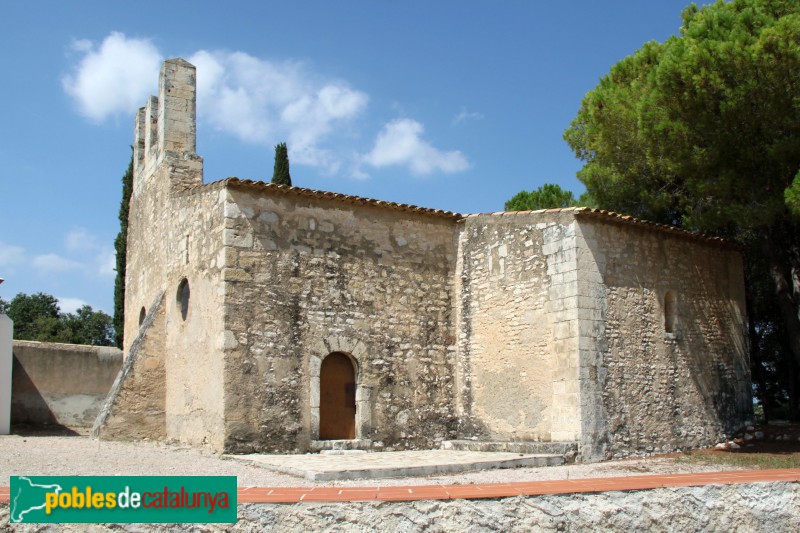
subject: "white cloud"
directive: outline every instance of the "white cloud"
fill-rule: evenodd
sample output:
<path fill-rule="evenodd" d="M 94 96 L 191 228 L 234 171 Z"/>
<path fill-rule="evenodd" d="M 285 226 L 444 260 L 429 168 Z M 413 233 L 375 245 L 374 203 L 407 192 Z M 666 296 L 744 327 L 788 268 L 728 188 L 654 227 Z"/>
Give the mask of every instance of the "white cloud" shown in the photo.
<path fill-rule="evenodd" d="M 23 261 L 25 256 L 25 252 L 23 248 L 18 246 L 6 244 L 0 241 L 0 267 L 10 267 Z"/>
<path fill-rule="evenodd" d="M 79 269 L 81 268 L 81 263 L 62 257 L 56 254 L 43 254 L 35 257 L 31 263 L 33 267 L 43 274 L 50 273 L 56 273 Z"/>
<path fill-rule="evenodd" d="M 444 152 L 437 149 L 421 138 L 425 128 L 422 124 L 412 119 L 399 119 L 386 124 L 383 129 L 378 135 L 372 150 L 362 158 L 364 163 L 377 168 L 396 165 L 407 167 L 414 175 L 427 175 L 434 172 L 453 173 L 465 170 L 471 165 L 461 151 L 452 151 Z"/>
<path fill-rule="evenodd" d="M 99 46 L 85 39 L 74 41 L 72 49 L 83 56 L 72 74 L 62 77 L 62 87 L 75 101 L 81 113 L 97 123 L 119 114 L 132 114 L 143 105 L 148 95 L 152 92 L 159 70 L 162 57 L 153 43 L 146 39 L 129 38 L 118 32 L 112 32 Z"/>
<path fill-rule="evenodd" d="M 69 231 L 65 237 L 65 247 L 69 252 L 82 255 L 85 257 L 90 254 L 94 255 L 92 265 L 84 259 L 83 267 L 89 275 L 93 275 L 97 274 L 105 276 L 114 276 L 116 273 L 116 251 L 111 247 L 100 244 L 97 237 L 86 229 L 80 227 L 76 227 Z"/>
<path fill-rule="evenodd" d="M 107 249 L 100 253 L 97 257 L 97 273 L 103 276 L 116 276 L 116 254 L 113 250 Z"/>
<path fill-rule="evenodd" d="M 370 175 L 363 170 L 357 163 L 351 171 L 350 177 L 360 180 L 364 180 L 370 178 Z"/>
<path fill-rule="evenodd" d="M 246 142 L 264 144 L 287 140 L 292 162 L 321 168 L 334 173 L 340 166 L 339 158 L 330 150 L 320 146 L 331 134 L 335 126 L 357 118 L 366 107 L 368 96 L 340 81 L 320 81 L 297 62 L 287 61 L 278 63 L 257 58 L 242 52 L 233 53 L 201 51 L 187 59 L 197 67 L 198 93 L 198 113 L 219 130 L 231 134 Z"/>
<path fill-rule="evenodd" d="M 78 309 L 89 304 L 83 300 L 78 298 L 60 297 L 55 297 L 58 299 L 59 305 L 61 312 L 66 313 L 74 313 Z"/>
<path fill-rule="evenodd" d="M 65 236 L 65 244 L 67 251 L 74 252 L 97 249 L 97 238 L 84 228 L 74 228 Z"/>
<path fill-rule="evenodd" d="M 244 53 L 200 50 L 187 58 L 197 67 L 198 114 L 214 129 L 234 136 L 243 141 L 272 147 L 277 142 L 286 141 L 294 164 L 316 167 L 329 174 L 338 172 L 344 162 L 355 167 L 351 175 L 358 178 L 369 177 L 359 166 L 366 165 L 378 168 L 394 165 L 407 166 L 413 174 L 424 175 L 436 172 L 450 173 L 464 170 L 471 165 L 460 151 L 441 152 L 422 138 L 423 128 L 419 122 L 405 118 L 387 124 L 379 134 L 370 153 L 364 156 L 341 146 L 350 126 L 366 109 L 370 97 L 341 80 L 327 79 L 312 72 L 303 63 L 296 61 L 269 61 Z M 130 38 L 120 32 L 112 32 L 99 44 L 83 39 L 74 41 L 71 49 L 81 57 L 72 73 L 62 79 L 63 88 L 76 102 L 81 112 L 90 119 L 98 122 L 121 113 L 133 113 L 155 90 L 162 54 L 150 40 Z M 67 250 L 74 251 L 87 249 L 81 234 L 75 233 L 67 238 Z M 463 110 L 454 120 L 454 124 L 474 118 L 480 115 Z"/>
<path fill-rule="evenodd" d="M 91 51 L 93 47 L 93 43 L 87 39 L 77 39 L 73 41 L 73 42 L 71 47 L 73 51 L 81 53 L 87 53 Z"/>
<path fill-rule="evenodd" d="M 458 125 L 467 121 L 472 120 L 480 120 L 484 118 L 484 115 L 480 113 L 467 111 L 466 108 L 462 108 L 460 112 L 455 116 L 452 122 L 452 126 Z"/>

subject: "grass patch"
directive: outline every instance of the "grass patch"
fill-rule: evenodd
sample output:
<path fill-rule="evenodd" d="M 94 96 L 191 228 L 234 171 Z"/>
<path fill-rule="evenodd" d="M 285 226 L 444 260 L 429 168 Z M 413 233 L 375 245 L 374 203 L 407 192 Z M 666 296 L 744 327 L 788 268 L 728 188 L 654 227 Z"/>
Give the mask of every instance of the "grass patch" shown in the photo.
<path fill-rule="evenodd" d="M 767 469 L 800 468 L 800 453 L 785 454 L 785 455 L 774 454 L 731 452 L 715 452 L 711 453 L 705 452 L 688 452 L 676 457 L 676 462 L 711 465 L 729 465 L 743 468 L 758 469 Z"/>

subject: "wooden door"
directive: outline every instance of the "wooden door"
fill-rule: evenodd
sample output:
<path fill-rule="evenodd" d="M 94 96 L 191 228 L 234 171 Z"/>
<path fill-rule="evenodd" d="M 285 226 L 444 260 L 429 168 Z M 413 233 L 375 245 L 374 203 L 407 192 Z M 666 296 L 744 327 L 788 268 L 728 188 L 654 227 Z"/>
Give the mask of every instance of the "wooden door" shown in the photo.
<path fill-rule="evenodd" d="M 333 352 L 322 361 L 320 373 L 320 429 L 319 436 L 321 440 L 355 439 L 355 416 L 356 412 L 355 393 L 356 386 L 355 377 L 355 369 L 349 357 L 339 352 Z"/>

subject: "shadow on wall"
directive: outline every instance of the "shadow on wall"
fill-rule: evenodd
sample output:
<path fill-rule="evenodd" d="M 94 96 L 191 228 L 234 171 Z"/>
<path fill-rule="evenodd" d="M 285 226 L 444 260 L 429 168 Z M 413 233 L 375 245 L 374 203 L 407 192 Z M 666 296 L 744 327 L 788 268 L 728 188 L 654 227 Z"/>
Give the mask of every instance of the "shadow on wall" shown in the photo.
<path fill-rule="evenodd" d="M 122 364 L 122 352 L 115 348 L 14 340 L 13 345 L 11 416 L 12 431 L 18 434 L 41 433 L 66 434 L 78 434 L 90 429 Z"/>
<path fill-rule="evenodd" d="M 38 390 L 18 358 L 14 354 L 12 372 L 12 390 L 11 421 L 13 426 L 21 425 L 36 426 L 57 424 L 57 419 L 44 398 Z"/>
<path fill-rule="evenodd" d="M 597 224 L 588 227 L 584 223 L 583 232 L 589 235 L 587 247 L 602 279 L 591 296 L 604 304 L 602 338 L 605 342 L 597 344 L 599 387 L 609 435 L 615 453 L 632 449 L 651 450 L 660 444 L 668 448 L 703 446 L 731 433 L 752 418 L 749 368 L 743 330 L 744 289 L 740 255 L 737 250 L 718 247 L 697 246 L 679 237 L 661 239 L 636 229 Z M 630 261 L 636 256 L 643 261 Z"/>

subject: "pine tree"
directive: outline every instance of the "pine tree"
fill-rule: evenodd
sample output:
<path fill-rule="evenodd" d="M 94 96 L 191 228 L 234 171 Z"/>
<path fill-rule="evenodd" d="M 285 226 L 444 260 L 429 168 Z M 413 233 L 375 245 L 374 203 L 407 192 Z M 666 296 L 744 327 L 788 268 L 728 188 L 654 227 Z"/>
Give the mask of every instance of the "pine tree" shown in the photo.
<path fill-rule="evenodd" d="M 577 205 L 572 192 L 568 190 L 563 190 L 559 185 L 546 183 L 535 190 L 529 191 L 521 191 L 505 203 L 505 211 L 516 211 L 533 210 L 571 207 Z"/>
<path fill-rule="evenodd" d="M 615 65 L 586 96 L 564 137 L 584 166 L 577 174 L 598 207 L 737 240 L 744 246 L 744 254 L 751 355 L 758 392 L 763 403 L 784 404 L 789 397 L 789 414 L 800 421 L 800 389 L 794 385 L 800 378 L 800 229 L 800 85 L 796 82 L 800 71 L 800 3 L 795 0 L 735 0 L 685 8 L 680 34 L 660 43 L 653 41 Z M 776 380 L 791 375 L 785 395 L 762 391 L 775 390 L 762 379 L 771 372 Z"/>
<path fill-rule="evenodd" d="M 124 321 L 125 284 L 126 262 L 127 236 L 129 205 L 132 191 L 133 171 L 133 154 L 128 167 L 122 179 L 122 198 L 119 212 L 120 230 L 115 240 L 116 260 L 116 275 L 114 293 L 114 314 L 113 323 L 115 331 L 114 341 L 117 347 L 122 348 L 123 343 Z"/>
<path fill-rule="evenodd" d="M 281 143 L 275 146 L 275 156 L 274 171 L 272 179 L 272 184 L 286 185 L 291 186 L 292 184 L 289 169 L 289 165 L 288 152 L 286 143 Z"/>

